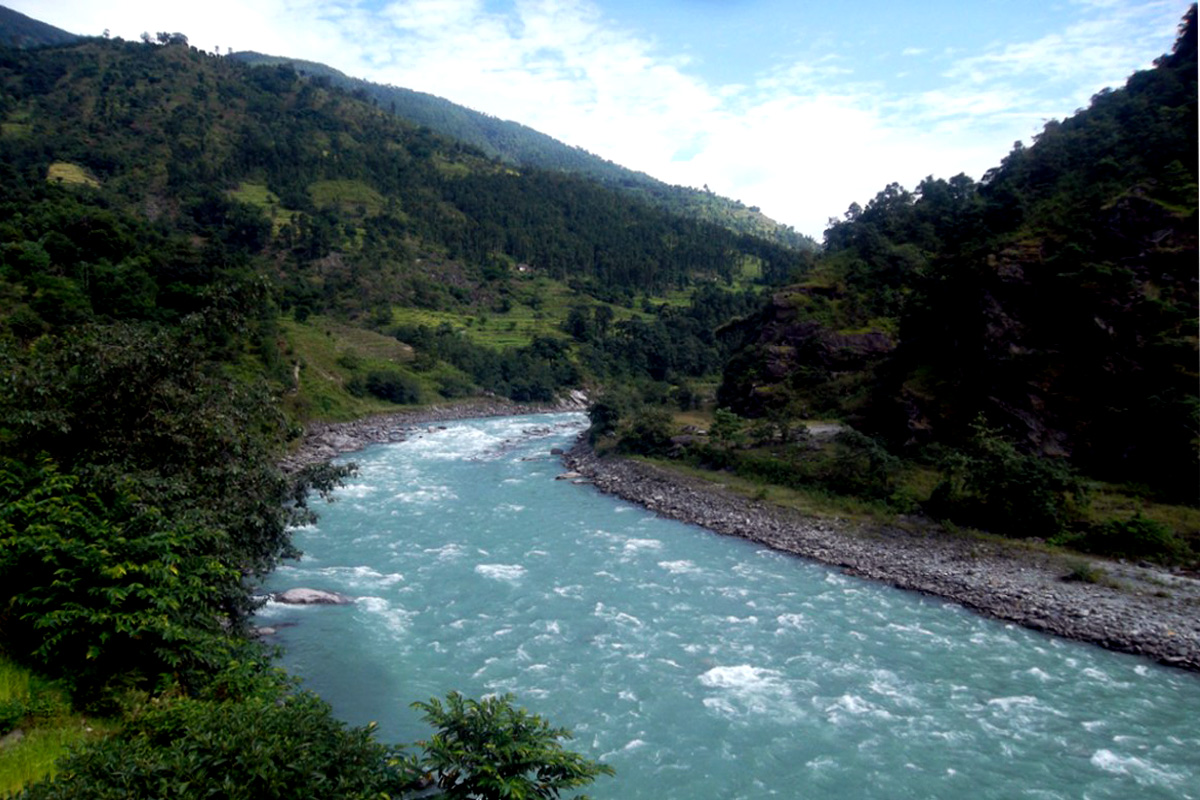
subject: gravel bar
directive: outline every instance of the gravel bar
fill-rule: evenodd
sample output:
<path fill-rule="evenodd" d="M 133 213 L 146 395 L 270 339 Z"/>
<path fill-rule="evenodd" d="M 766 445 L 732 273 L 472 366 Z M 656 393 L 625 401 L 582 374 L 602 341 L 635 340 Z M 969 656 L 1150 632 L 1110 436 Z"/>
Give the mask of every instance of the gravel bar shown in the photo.
<path fill-rule="evenodd" d="M 953 601 L 977 612 L 1040 631 L 1146 657 L 1170 666 L 1200 672 L 1200 581 L 1176 571 L 1080 556 L 1062 556 L 1014 543 L 953 534 L 930 522 L 914 520 L 904 527 L 862 525 L 838 519 L 814 517 L 736 494 L 713 482 L 685 476 L 640 461 L 598 456 L 581 440 L 565 455 L 565 466 L 590 480 L 599 490 L 643 506 L 662 516 L 700 526 L 718 534 L 734 536 L 842 569 L 847 573 Z M 1083 560 L 1104 571 L 1105 579 L 1095 583 L 1066 580 L 1073 567 Z"/>

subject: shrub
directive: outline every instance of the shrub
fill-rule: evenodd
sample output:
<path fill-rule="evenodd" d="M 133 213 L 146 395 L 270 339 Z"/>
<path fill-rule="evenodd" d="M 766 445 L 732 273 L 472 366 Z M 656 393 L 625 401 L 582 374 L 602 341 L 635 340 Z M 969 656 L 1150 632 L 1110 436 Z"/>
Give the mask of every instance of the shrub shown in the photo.
<path fill-rule="evenodd" d="M 982 416 L 974 422 L 971 437 L 963 450 L 945 450 L 938 462 L 944 478 L 935 488 L 925 510 L 931 514 L 986 529 L 1027 536 L 1054 536 L 1060 534 L 1075 520 L 1086 503 L 1086 488 L 1084 482 L 1065 461 L 1021 453 L 995 429 L 988 428 Z"/>
<path fill-rule="evenodd" d="M 419 382 L 410 376 L 398 371 L 384 370 L 372 370 L 367 375 L 365 381 L 365 389 L 373 396 L 398 404 L 414 404 L 420 402 L 421 391 Z"/>
<path fill-rule="evenodd" d="M 1119 558 L 1146 559 L 1169 563 L 1184 561 L 1190 556 L 1190 548 L 1170 528 L 1146 517 L 1139 512 L 1126 520 L 1110 519 L 1081 533 L 1057 537 L 1051 541 L 1085 552 Z"/>
<path fill-rule="evenodd" d="M 644 407 L 633 415 L 628 424 L 622 430 L 618 446 L 621 451 L 649 455 L 664 455 L 673 447 L 671 439 L 674 428 L 674 421 L 670 412 L 665 409 L 657 407 Z"/>
<path fill-rule="evenodd" d="M 167 700 L 130 722 L 119 735 L 94 743 L 61 761 L 57 777 L 28 788 L 26 800 L 105 800 L 130 797 L 169 797 L 184 800 L 217 797 L 239 800 L 366 798 L 400 794 L 414 776 L 409 760 L 401 758 L 399 749 L 375 742 L 372 727 L 348 728 L 333 718 L 327 705 L 313 694 L 263 696 L 239 702 Z"/>
<path fill-rule="evenodd" d="M 877 500 L 886 500 L 892 495 L 896 478 L 901 463 L 877 440 L 848 427 L 836 435 L 831 456 L 825 466 L 818 471 L 819 482 L 827 489 L 836 493 Z"/>
<path fill-rule="evenodd" d="M 512 695 L 495 696 L 479 701 L 467 699 L 455 691 L 447 696 L 445 705 L 437 698 L 412 704 L 437 731 L 430 739 L 419 743 L 425 750 L 420 766 L 433 773 L 445 797 L 480 800 L 499 800 L 503 798 L 534 798 L 548 800 L 559 797 L 562 791 L 589 785 L 599 776 L 613 774 L 613 769 L 562 747 L 559 740 L 572 738 L 569 729 L 551 727 L 546 720 L 521 708 L 514 708 Z"/>

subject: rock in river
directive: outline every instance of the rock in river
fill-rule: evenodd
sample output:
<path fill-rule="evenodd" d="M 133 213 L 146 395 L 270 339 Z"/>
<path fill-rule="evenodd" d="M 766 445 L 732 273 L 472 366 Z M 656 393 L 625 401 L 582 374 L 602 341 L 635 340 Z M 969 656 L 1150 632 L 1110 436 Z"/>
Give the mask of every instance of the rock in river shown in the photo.
<path fill-rule="evenodd" d="M 272 596 L 273 600 L 280 603 L 301 605 L 316 604 L 345 605 L 352 602 L 351 598 L 338 593 L 315 589 L 299 587 L 276 593 Z"/>

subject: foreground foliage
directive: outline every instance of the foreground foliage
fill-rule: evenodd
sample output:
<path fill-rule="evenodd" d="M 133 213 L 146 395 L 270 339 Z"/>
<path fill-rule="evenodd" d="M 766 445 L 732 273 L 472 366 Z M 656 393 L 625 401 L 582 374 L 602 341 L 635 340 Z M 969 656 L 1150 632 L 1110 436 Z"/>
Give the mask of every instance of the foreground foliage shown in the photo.
<path fill-rule="evenodd" d="M 398 796 L 411 779 L 396 748 L 376 742 L 371 728 L 348 728 L 333 718 L 328 706 L 308 692 L 253 696 L 236 701 L 162 699 L 125 725 L 120 733 L 77 752 L 61 762 L 55 779 L 34 785 L 21 796 L 30 800 L 66 798 L 93 800 L 124 798 L 222 798 L 252 800 L 301 797 L 333 800 Z"/>
<path fill-rule="evenodd" d="M 589 785 L 600 775 L 613 775 L 613 769 L 563 748 L 559 740 L 572 738 L 569 729 L 553 727 L 541 717 L 513 706 L 513 695 L 494 696 L 478 700 L 468 699 L 452 691 L 443 703 L 437 698 L 412 704 L 437 731 L 429 740 L 419 742 L 424 751 L 419 766 L 434 774 L 437 785 L 448 798 L 491 800 L 523 798 L 550 800 L 560 797 L 562 792 Z"/>

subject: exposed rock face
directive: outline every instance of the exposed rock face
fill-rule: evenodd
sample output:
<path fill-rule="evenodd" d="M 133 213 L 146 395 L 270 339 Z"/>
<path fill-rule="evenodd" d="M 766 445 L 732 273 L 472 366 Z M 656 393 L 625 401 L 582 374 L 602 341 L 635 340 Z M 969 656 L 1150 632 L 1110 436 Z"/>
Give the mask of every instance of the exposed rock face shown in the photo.
<path fill-rule="evenodd" d="M 890 526 L 872 530 L 839 520 L 818 519 L 733 494 L 714 484 L 675 475 L 643 463 L 611 458 L 598 458 L 582 441 L 567 455 L 566 466 L 591 478 L 598 488 L 666 516 L 841 568 L 848 573 L 952 600 L 979 612 L 1031 628 L 1129 653 L 1143 655 L 1169 665 L 1200 672 L 1200 580 L 1166 570 L 1088 559 L 1103 567 L 1114 585 L 1064 581 L 1073 567 L 1068 559 L 999 542 L 952 537 L 929 522 L 911 519 L 906 527 Z"/>
<path fill-rule="evenodd" d="M 746 344 L 726 369 L 720 392 L 720 401 L 744 415 L 757 416 L 773 409 L 783 407 L 794 390 L 827 382 L 839 375 L 858 373 L 867 374 L 895 349 L 895 341 L 881 331 L 839 332 L 802 317 L 797 307 L 810 290 L 803 287 L 794 287 L 773 296 L 772 301 L 762 312 L 736 326 Z"/>
<path fill-rule="evenodd" d="M 339 593 L 303 587 L 297 587 L 286 591 L 273 594 L 272 598 L 275 602 L 294 605 L 344 605 L 352 603 L 352 599 Z"/>

